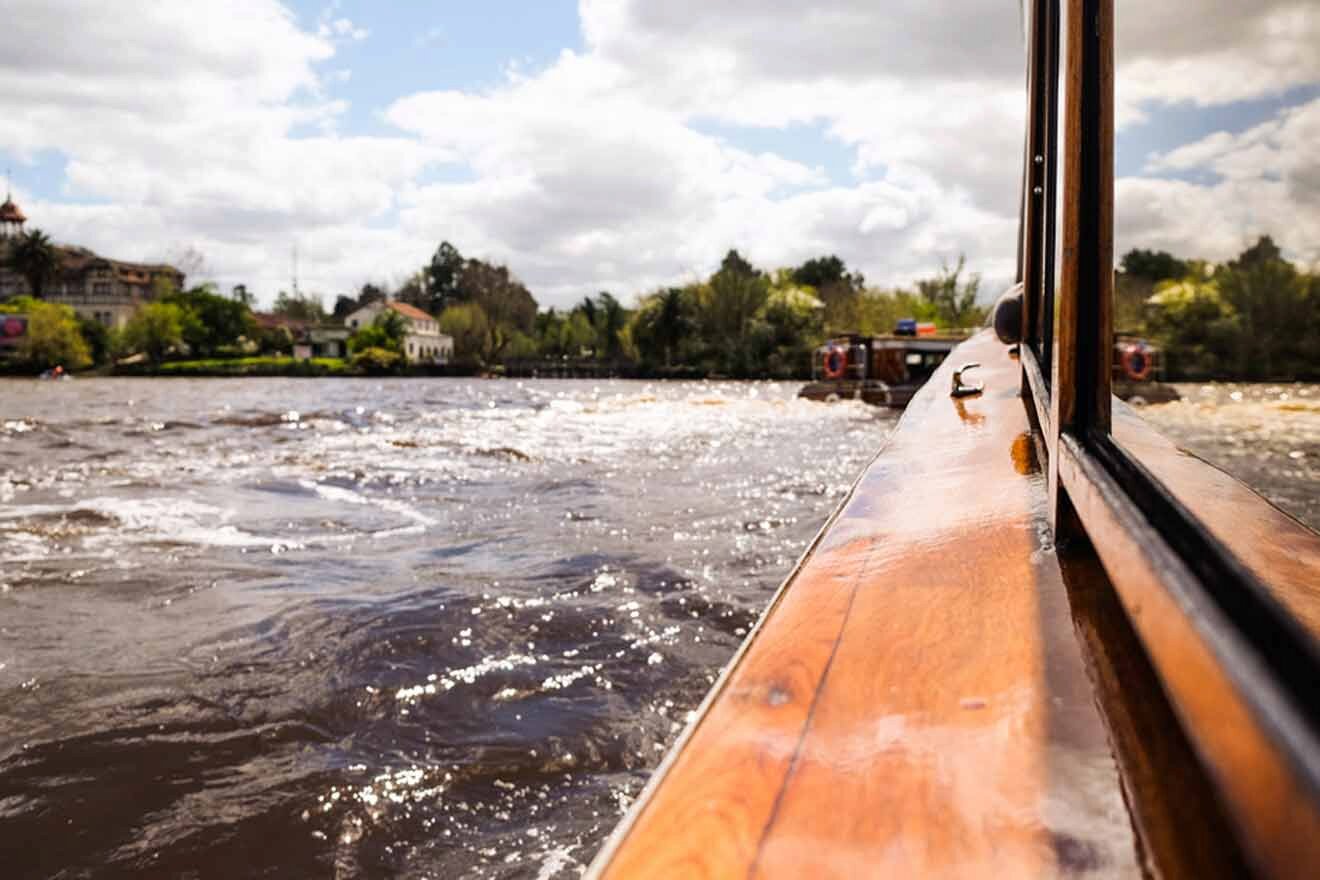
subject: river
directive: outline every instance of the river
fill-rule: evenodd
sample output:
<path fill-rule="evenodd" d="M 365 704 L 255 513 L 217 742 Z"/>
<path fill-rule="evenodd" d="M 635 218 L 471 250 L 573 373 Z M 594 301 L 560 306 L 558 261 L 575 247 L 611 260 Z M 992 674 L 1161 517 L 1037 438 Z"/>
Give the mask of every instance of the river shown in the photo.
<path fill-rule="evenodd" d="M 64 383 L 4 382 L 0 428 L 0 871 L 6 878 L 124 874 L 237 876 L 575 876 L 619 817 L 802 550 L 893 426 L 894 414 L 859 404 L 828 405 L 795 400 L 796 384 L 435 380 L 78 380 Z"/>
<path fill-rule="evenodd" d="M 892 412 L 858 405 L 799 402 L 791 384 L 434 380 L 79 380 L 65 383 L 3 382 L 0 418 L 0 860 L 5 876 L 575 876 L 619 818 L 804 547 L 895 423 Z M 1296 516 L 1320 524 L 1320 389 L 1313 386 L 1183 386 L 1185 402 L 1145 408 L 1147 417 L 1194 451 L 1234 470 Z"/>
<path fill-rule="evenodd" d="M 1175 385 L 1181 396 L 1181 401 L 1142 408 L 1141 413 L 1152 425 L 1187 450 L 1225 470 L 1256 489 L 1262 496 L 1312 528 L 1320 531 L 1320 385 L 1295 383 L 1213 383 Z"/>

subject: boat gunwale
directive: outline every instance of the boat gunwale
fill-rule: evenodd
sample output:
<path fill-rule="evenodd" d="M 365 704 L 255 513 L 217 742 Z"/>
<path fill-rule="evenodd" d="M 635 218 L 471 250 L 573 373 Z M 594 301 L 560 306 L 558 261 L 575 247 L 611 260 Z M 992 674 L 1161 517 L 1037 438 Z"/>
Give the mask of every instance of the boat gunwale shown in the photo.
<path fill-rule="evenodd" d="M 583 876 L 584 880 L 601 877 L 653 801 L 653 795 L 662 786 L 673 767 L 710 714 L 710 710 L 720 698 L 748 653 L 801 572 L 849 504 L 875 462 L 883 456 L 903 419 L 904 411 L 874 455 L 861 469 L 839 502 L 800 555 L 702 700 L 692 712 L 692 716 L 651 774 L 643 788 L 597 852 Z"/>

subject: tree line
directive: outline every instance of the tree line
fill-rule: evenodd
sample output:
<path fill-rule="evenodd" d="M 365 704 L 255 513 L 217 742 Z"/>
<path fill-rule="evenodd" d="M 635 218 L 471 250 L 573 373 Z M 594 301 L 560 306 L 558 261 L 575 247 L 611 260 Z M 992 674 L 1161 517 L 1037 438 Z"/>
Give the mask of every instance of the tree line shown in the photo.
<path fill-rule="evenodd" d="M 532 368 L 550 363 L 589 363 L 624 375 L 799 378 L 809 374 L 811 351 L 830 337 L 849 332 L 874 335 L 892 332 L 900 318 L 930 321 L 944 329 L 971 329 L 985 322 L 979 276 L 968 273 L 962 258 L 905 287 L 875 287 L 836 255 L 822 255 L 795 266 L 761 269 L 732 249 L 708 277 L 647 292 L 629 306 L 607 290 L 588 295 L 570 307 L 541 309 L 532 293 L 506 266 L 463 256 L 453 244 L 443 241 L 428 262 L 396 285 L 364 283 L 355 295 L 339 295 L 328 313 L 317 295 L 281 290 L 270 311 L 283 321 L 258 320 L 251 292 L 239 284 L 226 296 L 207 283 L 179 292 L 163 282 L 121 331 L 76 316 L 72 309 L 27 296 L 0 305 L 0 311 L 28 313 L 29 327 L 17 361 L 35 370 L 60 364 L 74 370 L 135 354 L 157 364 L 170 357 L 230 357 L 290 354 L 295 340 L 288 323 L 335 324 L 369 303 L 395 298 L 436 316 L 441 331 L 453 337 L 456 361 L 474 371 Z M 1124 255 L 1116 272 L 1115 329 L 1149 338 L 1164 350 L 1165 379 L 1320 379 L 1320 276 L 1286 260 L 1268 235 L 1221 265 L 1138 248 Z M 371 327 L 361 328 L 349 338 L 349 351 L 363 372 L 388 372 L 404 368 L 404 321 L 387 309 Z M 10 251 L 10 263 L 39 295 L 58 267 L 55 249 L 41 232 L 26 233 Z"/>
<path fill-rule="evenodd" d="M 1320 380 L 1320 274 L 1286 260 L 1272 238 L 1264 235 L 1234 258 L 1219 264 L 1197 259 L 1182 259 L 1164 251 L 1134 249 L 1123 256 L 1115 284 L 1115 329 L 1152 339 L 1163 350 L 1165 378 L 1172 380 Z"/>
<path fill-rule="evenodd" d="M 490 370 L 555 362 L 594 363 L 628 375 L 670 375 L 792 378 L 809 375 L 811 351 L 831 335 L 843 332 L 890 333 L 900 317 L 933 321 L 946 328 L 970 328 L 982 324 L 987 310 L 977 302 L 981 279 L 967 273 L 962 259 L 906 290 L 868 287 L 863 276 L 832 255 L 812 259 L 798 266 L 763 271 L 732 249 L 709 277 L 643 294 L 631 308 L 608 290 L 587 295 L 570 307 L 540 309 L 531 292 L 506 267 L 463 256 L 452 243 L 442 242 L 429 262 L 392 292 L 377 283 L 363 285 L 357 297 L 339 296 L 331 315 L 341 318 L 371 301 L 392 296 L 437 316 L 441 331 L 454 338 L 456 359 L 474 369 Z"/>

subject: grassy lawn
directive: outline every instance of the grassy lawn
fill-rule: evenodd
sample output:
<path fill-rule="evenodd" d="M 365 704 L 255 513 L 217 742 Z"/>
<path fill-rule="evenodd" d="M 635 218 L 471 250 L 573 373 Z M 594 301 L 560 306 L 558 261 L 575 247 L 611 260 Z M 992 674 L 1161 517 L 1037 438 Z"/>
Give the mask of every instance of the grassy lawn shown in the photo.
<path fill-rule="evenodd" d="M 216 376 L 223 375 L 246 376 L 345 376 L 356 375 L 347 361 L 333 358 L 315 358 L 307 360 L 284 356 L 264 356 L 258 357 L 201 359 L 181 361 L 166 361 L 153 371 L 144 371 L 165 376 Z"/>

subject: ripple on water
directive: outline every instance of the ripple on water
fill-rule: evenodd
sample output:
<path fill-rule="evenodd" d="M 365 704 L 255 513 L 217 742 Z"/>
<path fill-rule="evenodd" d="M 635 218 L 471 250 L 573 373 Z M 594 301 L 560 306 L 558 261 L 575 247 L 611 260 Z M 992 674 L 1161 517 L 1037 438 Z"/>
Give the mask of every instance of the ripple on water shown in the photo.
<path fill-rule="evenodd" d="M 7 511 L 0 518 L 0 810 L 14 839 L 62 841 L 20 852 L 15 876 L 108 871 L 243 876 L 259 868 L 291 874 L 574 877 L 626 808 L 801 550 L 892 426 L 893 414 L 850 403 L 829 406 L 794 400 L 795 385 L 718 383 L 246 380 L 160 382 L 90 379 L 69 384 L 59 402 L 18 384 L 0 435 L 11 468 L 0 481 Z M 66 434 L 84 448 L 49 446 L 51 432 Z M 821 436 L 847 438 L 823 452 Z"/>

